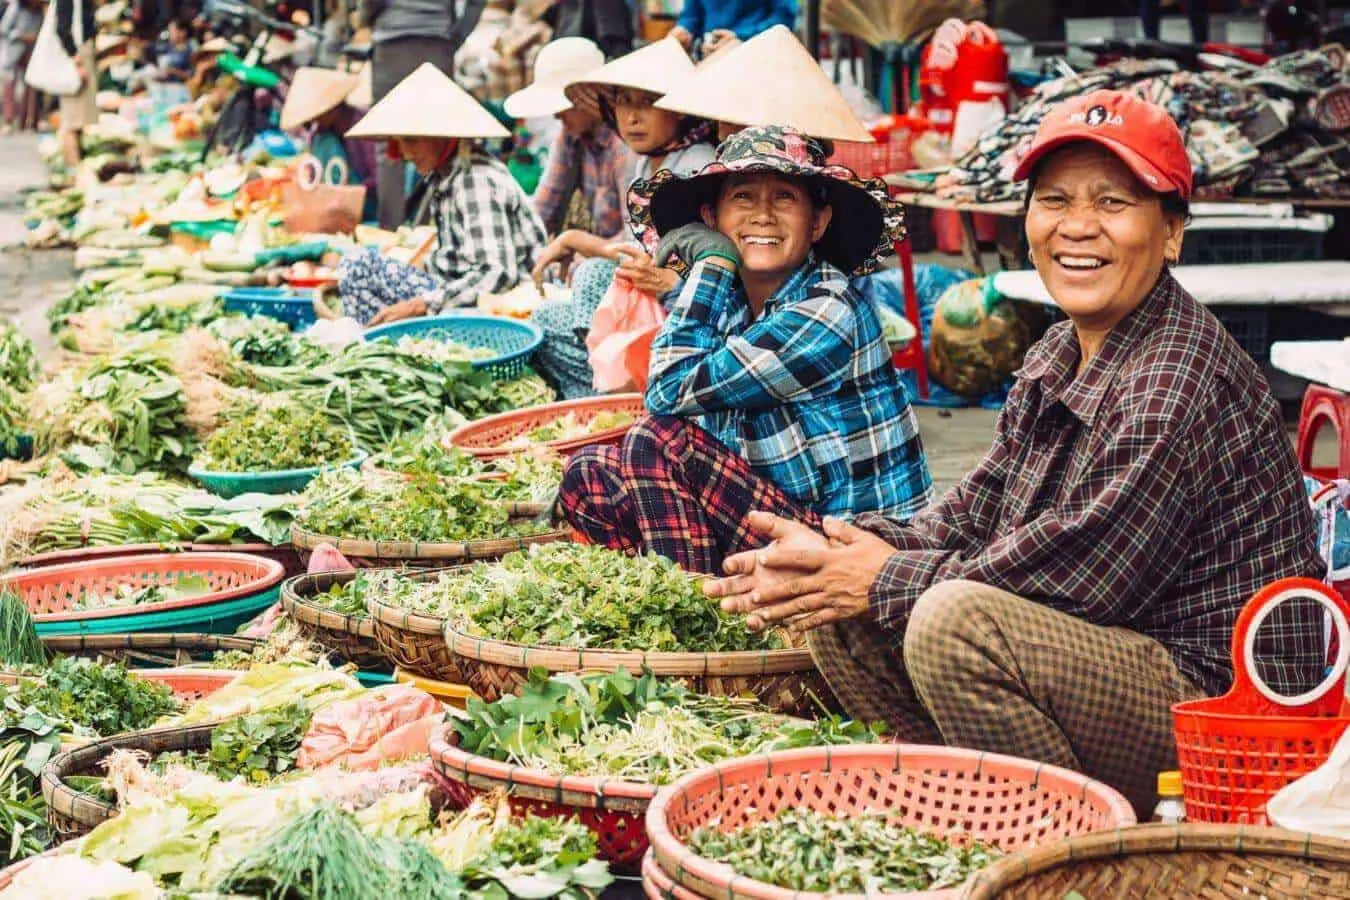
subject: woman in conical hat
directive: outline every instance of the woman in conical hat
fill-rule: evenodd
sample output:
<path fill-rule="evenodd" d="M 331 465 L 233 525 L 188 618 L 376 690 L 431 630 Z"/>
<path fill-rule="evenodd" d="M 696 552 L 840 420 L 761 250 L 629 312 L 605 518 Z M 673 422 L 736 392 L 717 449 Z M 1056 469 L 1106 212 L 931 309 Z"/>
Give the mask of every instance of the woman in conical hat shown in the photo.
<path fill-rule="evenodd" d="M 693 74 L 695 65 L 676 42 L 663 39 L 615 60 L 565 86 L 566 96 L 578 107 L 594 106 L 607 125 L 617 130 L 633 157 L 628 170 L 623 173 L 621 189 L 625 195 L 631 183 L 665 169 L 689 175 L 713 160 L 710 122 L 654 108 L 654 103 Z M 568 400 L 593 394 L 593 376 L 583 338 L 621 263 L 627 280 L 636 287 L 660 296 L 672 291 L 679 281 L 674 273 L 655 266 L 650 259 L 651 249 L 627 244 L 623 229 L 609 234 L 570 229 L 555 237 L 538 259 L 534 273 L 537 281 L 543 281 L 550 266 L 577 258 L 585 260 L 571 271 L 573 298 L 569 301 L 551 301 L 541 305 L 533 317 L 545 333 L 546 341 L 537 358 L 538 366 Z"/>
<path fill-rule="evenodd" d="M 745 524 L 750 511 L 768 509 L 818 526 L 824 517 L 883 512 L 905 519 L 926 505 L 932 484 L 913 412 L 890 355 L 876 309 L 852 285 L 852 277 L 870 271 L 904 233 L 902 210 L 880 181 L 864 182 L 846 168 L 828 165 L 820 143 L 790 128 L 750 128 L 722 142 L 716 162 L 685 179 L 664 171 L 632 188 L 628 205 L 637 235 L 659 237 L 655 258 L 659 265 L 676 256 L 691 268 L 652 347 L 645 405 L 652 416 L 635 424 L 621 447 L 585 448 L 570 459 L 558 497 L 567 522 L 593 542 L 618 549 L 658 553 L 694 573 L 719 574 L 724 556 L 758 546 Z"/>
<path fill-rule="evenodd" d="M 365 324 L 378 324 L 474 305 L 481 295 L 506 292 L 529 278 L 534 260 L 546 241 L 543 226 L 523 190 L 504 165 L 481 149 L 476 140 L 509 137 L 509 133 L 484 107 L 431 64 L 424 64 L 376 104 L 347 136 L 389 141 L 389 148 L 431 180 L 429 197 L 438 239 L 424 272 L 369 251 L 345 257 L 340 269 L 340 289 L 354 316 Z"/>
<path fill-rule="evenodd" d="M 298 70 L 287 92 L 280 118 L 281 128 L 287 132 L 307 130 L 310 152 L 318 161 L 323 171 L 327 171 L 330 162 L 335 159 L 341 160 L 347 171 L 347 184 L 365 185 L 366 197 L 363 218 L 370 219 L 375 216 L 376 160 L 373 146 L 369 142 L 354 138 L 347 141 L 343 136 L 361 119 L 361 113 L 347 102 L 359 84 L 359 75 L 330 69 L 304 67 Z"/>

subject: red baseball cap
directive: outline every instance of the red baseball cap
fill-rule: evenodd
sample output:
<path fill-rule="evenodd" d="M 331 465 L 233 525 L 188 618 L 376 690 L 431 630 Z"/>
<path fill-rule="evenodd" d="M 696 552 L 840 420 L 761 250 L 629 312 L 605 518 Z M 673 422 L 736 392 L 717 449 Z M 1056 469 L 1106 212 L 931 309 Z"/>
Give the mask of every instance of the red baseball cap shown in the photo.
<path fill-rule="evenodd" d="M 1045 117 L 1033 139 L 1018 151 L 1019 158 L 1013 177 L 1017 182 L 1027 179 L 1038 162 L 1051 151 L 1075 141 L 1088 141 L 1101 145 L 1119 157 L 1146 186 L 1159 193 L 1176 193 L 1188 200 L 1193 190 L 1193 170 L 1180 129 L 1164 109 L 1133 94 L 1119 91 L 1099 90 L 1061 102 Z"/>

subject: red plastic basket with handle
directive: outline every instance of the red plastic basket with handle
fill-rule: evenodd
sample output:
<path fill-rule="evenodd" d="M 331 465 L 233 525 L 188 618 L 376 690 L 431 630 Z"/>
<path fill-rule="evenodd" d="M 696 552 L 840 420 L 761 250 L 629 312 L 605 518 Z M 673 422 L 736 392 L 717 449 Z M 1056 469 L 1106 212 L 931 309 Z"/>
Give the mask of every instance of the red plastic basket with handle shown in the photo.
<path fill-rule="evenodd" d="M 1266 825 L 1265 804 L 1276 792 L 1324 763 L 1338 739 L 1350 724 L 1350 704 L 1345 701 L 1345 677 L 1350 655 L 1350 604 L 1334 590 L 1310 578 L 1280 580 L 1257 593 L 1242 610 L 1235 627 L 1231 647 L 1234 669 L 1234 686 L 1222 697 L 1180 702 L 1172 708 L 1188 821 Z M 1297 697 L 1282 697 L 1266 684 L 1255 670 L 1253 656 L 1257 631 L 1277 606 L 1293 600 L 1315 600 L 1327 610 L 1336 629 L 1336 656 L 1327 677 L 1317 687 Z"/>

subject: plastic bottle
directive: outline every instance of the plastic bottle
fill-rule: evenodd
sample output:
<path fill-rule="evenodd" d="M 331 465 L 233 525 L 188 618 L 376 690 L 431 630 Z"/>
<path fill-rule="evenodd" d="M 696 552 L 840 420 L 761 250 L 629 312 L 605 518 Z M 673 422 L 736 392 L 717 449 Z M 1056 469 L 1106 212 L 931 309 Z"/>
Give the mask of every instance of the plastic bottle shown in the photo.
<path fill-rule="evenodd" d="M 1156 823 L 1179 824 L 1186 820 L 1186 815 L 1183 798 L 1183 787 L 1181 773 L 1176 771 L 1159 772 L 1157 786 L 1159 801 L 1154 811 L 1151 821 Z"/>

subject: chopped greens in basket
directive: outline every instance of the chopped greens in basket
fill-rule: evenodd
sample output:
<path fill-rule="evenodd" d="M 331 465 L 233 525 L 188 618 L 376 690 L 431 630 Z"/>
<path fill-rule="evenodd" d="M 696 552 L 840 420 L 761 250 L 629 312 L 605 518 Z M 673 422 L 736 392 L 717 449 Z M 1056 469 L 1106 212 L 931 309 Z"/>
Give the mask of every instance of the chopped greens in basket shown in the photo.
<path fill-rule="evenodd" d="M 212 435 L 195 461 L 205 471 L 237 473 L 266 472 L 307 468 L 350 461 L 357 451 L 347 430 L 333 423 L 322 411 L 291 404 L 269 403 L 229 420 Z"/>
<path fill-rule="evenodd" d="M 387 570 L 362 570 L 346 582 L 334 585 L 326 591 L 306 599 L 310 603 L 344 615 L 357 616 L 367 616 L 366 596 L 373 593 L 382 596 L 397 592 L 400 581 L 406 581 L 398 572 Z"/>
<path fill-rule="evenodd" d="M 85 611 L 120 608 L 132 608 L 144 605 L 199 597 L 211 592 L 210 584 L 203 575 L 185 575 L 175 580 L 172 585 L 154 584 L 139 588 L 129 585 L 121 585 L 109 594 L 84 590 L 71 606 L 72 611 Z"/>
<path fill-rule="evenodd" d="M 488 347 L 477 347 L 446 339 L 438 338 L 434 332 L 421 337 L 403 337 L 396 341 L 396 345 L 400 351 L 440 363 L 449 362 L 470 362 L 490 359 L 498 355 L 497 351 Z"/>
<path fill-rule="evenodd" d="M 332 355 L 326 348 L 293 334 L 286 324 L 268 316 L 218 318 L 207 326 L 207 331 L 226 345 L 234 356 L 244 362 L 264 366 L 318 365 L 329 361 Z"/>
<path fill-rule="evenodd" d="M 471 479 L 485 482 L 483 488 L 492 499 L 518 502 L 543 501 L 555 495 L 562 478 L 563 460 L 556 454 L 537 448 L 486 462 L 459 448 L 445 443 L 443 437 L 428 433 L 404 437 L 392 443 L 386 451 L 374 458 L 374 465 L 380 469 L 407 475 L 427 475 L 447 479 Z"/>
<path fill-rule="evenodd" d="M 504 445 L 509 447 L 526 446 L 547 442 L 575 439 L 632 424 L 638 418 L 631 413 L 619 412 L 601 412 L 588 421 L 582 422 L 575 412 L 570 412 L 559 419 L 537 427 L 521 437 L 516 438 Z"/>
<path fill-rule="evenodd" d="M 698 579 L 679 569 L 673 562 L 653 554 L 635 557 L 597 546 L 557 542 L 506 555 L 500 562 L 478 563 L 463 573 L 444 576 L 434 589 L 444 610 L 454 611 L 453 624 L 473 635 L 520 644 L 655 651 L 716 652 L 783 648 L 782 637 L 774 632 L 752 633 L 741 618 L 728 616 L 703 595 Z"/>
<path fill-rule="evenodd" d="M 795 891 L 860 894 L 889 893 L 935 890 L 957 886 L 998 857 L 997 849 L 959 839 L 952 841 L 887 822 L 882 812 L 834 818 L 809 808 L 793 808 L 771 818 L 727 833 L 714 827 L 698 829 L 690 837 L 690 847 L 700 856 L 728 864 L 739 875 Z"/>
<path fill-rule="evenodd" d="M 543 669 L 533 669 L 520 695 L 507 695 L 492 703 L 469 699 L 465 715 L 451 720 L 461 748 L 470 753 L 560 775 L 595 776 L 665 784 L 694 769 L 730 758 L 801 747 L 873 742 L 879 738 L 880 730 L 830 716 L 811 723 L 773 713 L 753 701 L 699 695 L 690 692 L 677 682 L 659 681 L 649 672 L 635 677 L 622 668 L 612 674 L 549 676 Z"/>
<path fill-rule="evenodd" d="M 226 781 L 239 777 L 252 784 L 263 784 L 294 769 L 302 741 L 312 718 L 312 711 L 301 703 L 292 703 L 229 719 L 212 730 L 210 749 L 200 753 L 180 752 L 161 754 L 152 765 L 161 771 L 169 765 L 178 765 L 208 773 Z"/>
<path fill-rule="evenodd" d="M 452 542 L 529 536 L 550 531 L 549 526 L 523 520 L 512 520 L 504 506 L 494 502 L 484 486 L 471 482 L 445 483 L 427 475 L 406 479 L 340 469 L 323 472 L 310 487 L 296 523 L 307 532 L 343 538 L 391 541 Z"/>
<path fill-rule="evenodd" d="M 120 664 L 106 664 L 87 659 L 57 657 L 46 667 L 24 669 L 25 677 L 16 685 L 8 689 L 9 698 L 21 709 L 39 712 L 62 722 L 79 732 L 106 736 L 148 728 L 162 717 L 179 710 L 179 704 L 165 685 L 137 677 Z"/>

